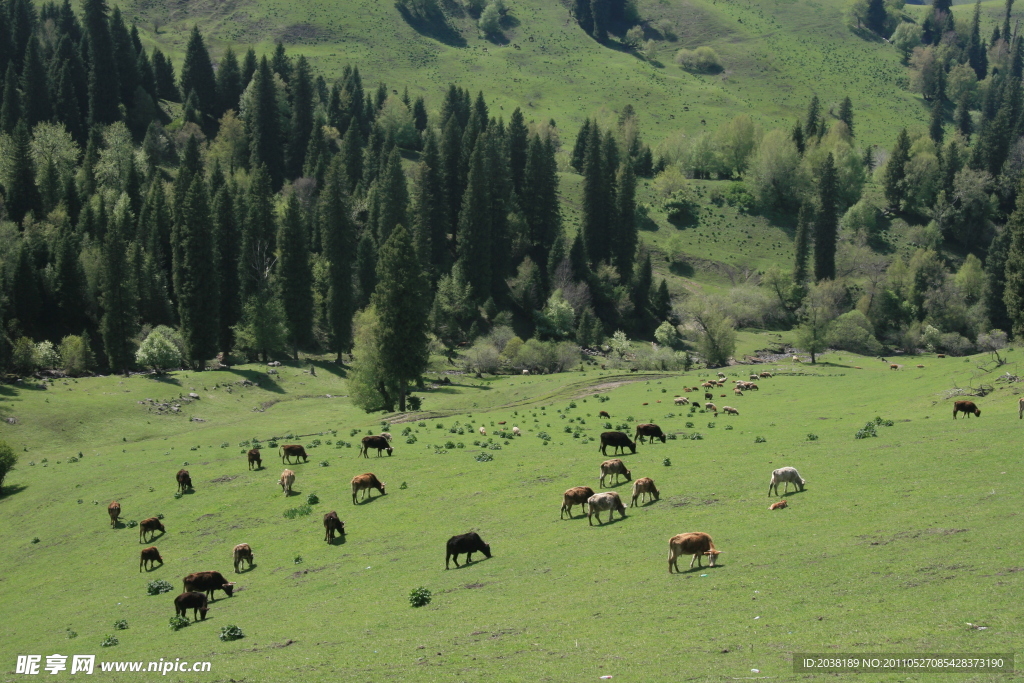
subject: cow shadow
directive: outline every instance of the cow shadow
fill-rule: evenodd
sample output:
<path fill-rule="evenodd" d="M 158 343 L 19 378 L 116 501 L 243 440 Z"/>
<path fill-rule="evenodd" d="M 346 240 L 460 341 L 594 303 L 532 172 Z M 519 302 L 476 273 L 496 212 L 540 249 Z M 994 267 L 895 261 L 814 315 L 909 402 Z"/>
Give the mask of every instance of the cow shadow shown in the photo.
<path fill-rule="evenodd" d="M 605 521 L 594 524 L 592 526 L 607 526 L 621 522 L 628 518 L 617 517 L 609 521 Z M 595 512 L 595 519 L 597 516 Z"/>
<path fill-rule="evenodd" d="M 158 539 L 162 539 L 166 535 L 166 531 L 161 531 L 158 535 L 154 534 L 149 536 L 148 540 L 145 540 L 145 536 L 140 537 L 140 544 L 150 544 L 155 543 Z"/>
<path fill-rule="evenodd" d="M 457 570 L 473 566 L 494 558 L 494 554 L 490 558 L 483 556 L 475 560 L 470 561 L 465 559 L 462 564 L 456 567 L 451 568 Z"/>
<path fill-rule="evenodd" d="M 692 568 L 688 568 L 679 574 L 690 574 L 696 572 L 704 572 L 710 570 L 715 570 L 727 566 L 721 562 L 716 560 L 716 565 L 713 567 L 706 565 L 706 564 L 701 567 L 696 566 L 696 565 Z"/>
<path fill-rule="evenodd" d="M 119 519 L 120 520 L 117 520 L 112 528 L 116 530 L 117 529 L 123 529 L 127 527 L 127 525 Z"/>
<path fill-rule="evenodd" d="M 328 543 L 329 545 L 334 546 L 340 546 L 346 543 L 346 534 L 341 534 L 332 539 Z"/>
<path fill-rule="evenodd" d="M 249 572 L 258 567 L 258 563 L 253 562 L 250 566 L 247 561 L 240 565 L 238 574 L 245 574 Z"/>
<path fill-rule="evenodd" d="M 144 572 L 148 574 L 160 568 L 164 568 L 162 562 L 159 566 L 155 566 L 151 564 L 148 568 L 144 568 Z"/>
<path fill-rule="evenodd" d="M 778 495 L 778 500 L 782 500 L 791 496 L 798 495 L 806 492 L 807 490 L 806 488 L 802 491 L 798 489 L 789 491 L 784 493 L 780 492 Z"/>
<path fill-rule="evenodd" d="M 382 494 L 374 496 L 359 500 L 358 499 L 356 505 L 362 505 L 366 504 L 371 503 L 384 497 Z"/>
<path fill-rule="evenodd" d="M 291 491 L 285 493 L 287 499 L 293 496 L 297 496 L 302 495 L 301 491 L 297 490 L 293 488 Z"/>
<path fill-rule="evenodd" d="M 191 495 L 195 493 L 195 489 L 194 488 L 190 488 L 183 491 L 178 491 L 184 495 Z"/>

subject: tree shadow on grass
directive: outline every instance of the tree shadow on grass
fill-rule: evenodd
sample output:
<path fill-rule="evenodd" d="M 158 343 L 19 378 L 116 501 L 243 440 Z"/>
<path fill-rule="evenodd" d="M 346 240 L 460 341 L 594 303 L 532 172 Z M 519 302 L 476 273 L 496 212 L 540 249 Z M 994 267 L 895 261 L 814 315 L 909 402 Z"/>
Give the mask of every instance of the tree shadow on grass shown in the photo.
<path fill-rule="evenodd" d="M 181 387 L 183 383 L 177 378 L 165 373 L 161 374 L 149 375 L 148 379 L 159 382 L 163 384 L 168 384 Z"/>
<path fill-rule="evenodd" d="M 311 361 L 310 365 L 314 366 L 318 371 L 322 371 L 339 378 L 347 378 L 348 367 L 344 365 L 326 361 Z"/>
<path fill-rule="evenodd" d="M 428 17 L 424 18 L 413 16 L 404 5 L 394 3 L 399 13 L 409 26 L 422 35 L 453 47 L 466 47 L 466 40 L 448 21 L 442 12 L 435 13 Z"/>
<path fill-rule="evenodd" d="M 253 370 L 241 370 L 232 368 L 228 368 L 223 371 L 238 375 L 247 380 L 251 381 L 257 387 L 271 392 L 285 394 L 285 391 L 278 383 L 271 379 L 264 372 Z"/>
<path fill-rule="evenodd" d="M 0 488 L 0 498 L 5 498 L 23 491 L 29 487 L 24 484 L 14 484 L 12 485 L 5 485 Z"/>

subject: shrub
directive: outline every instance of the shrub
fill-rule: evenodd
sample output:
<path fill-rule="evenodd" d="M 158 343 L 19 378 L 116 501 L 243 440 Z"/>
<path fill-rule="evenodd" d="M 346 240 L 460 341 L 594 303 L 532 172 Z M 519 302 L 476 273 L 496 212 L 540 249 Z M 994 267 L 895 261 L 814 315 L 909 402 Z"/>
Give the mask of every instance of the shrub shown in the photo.
<path fill-rule="evenodd" d="M 172 591 L 173 587 L 170 583 L 162 579 L 150 581 L 147 585 L 147 591 L 149 595 L 156 595 L 167 592 Z"/>
<path fill-rule="evenodd" d="M 36 544 L 40 542 L 40 538 L 38 537 L 33 537 L 33 540 L 32 538 L 31 543 Z"/>
<path fill-rule="evenodd" d="M 231 624 L 221 627 L 221 631 L 218 638 L 223 641 L 233 641 L 244 637 L 244 634 L 238 626 Z"/>
<path fill-rule="evenodd" d="M 285 518 L 290 519 L 311 514 L 312 510 L 311 506 L 307 504 L 286 510 L 283 514 Z"/>
<path fill-rule="evenodd" d="M 138 522 L 135 520 L 129 520 L 126 524 L 127 529 L 128 528 L 134 528 L 138 526 Z M 178 492 L 177 497 L 179 497 L 182 495 Z"/>
<path fill-rule="evenodd" d="M 171 368 L 180 367 L 183 358 L 180 337 L 177 332 L 166 326 L 159 326 L 154 328 L 140 346 L 136 354 L 136 362 L 141 366 L 150 368 L 159 374 Z"/>
<path fill-rule="evenodd" d="M 2 488 L 5 479 L 8 473 L 13 470 L 18 460 L 18 455 L 14 452 L 13 448 L 4 441 L 0 441 L 0 488 Z"/>
<path fill-rule="evenodd" d="M 644 32 L 642 27 L 638 26 L 632 26 L 626 33 L 623 43 L 631 48 L 636 49 L 640 47 L 644 39 Z"/>
<path fill-rule="evenodd" d="M 293 560 L 294 565 L 295 564 L 302 564 L 304 560 L 302 556 L 297 554 Z"/>
<path fill-rule="evenodd" d="M 765 443 L 766 441 L 765 437 L 760 436 L 756 436 L 754 440 L 755 443 Z"/>
<path fill-rule="evenodd" d="M 73 639 L 78 637 L 78 633 L 69 628 L 67 629 L 66 630 L 66 635 L 67 639 Z"/>
<path fill-rule="evenodd" d="M 408 486 L 407 482 L 403 481 L 401 485 L 399 487 L 400 490 L 405 490 L 409 487 Z"/>
<path fill-rule="evenodd" d="M 328 467 L 329 465 L 329 461 L 325 460 L 323 462 L 322 460 L 319 464 L 320 467 Z"/>
<path fill-rule="evenodd" d="M 808 433 L 806 439 L 808 441 L 815 441 L 819 439 L 818 435 L 812 433 Z"/>
<path fill-rule="evenodd" d="M 668 458 L 666 457 L 663 461 L 663 465 L 667 467 L 672 465 L 670 458 Z"/>
<path fill-rule="evenodd" d="M 307 497 L 307 503 L 310 505 L 315 505 L 319 503 L 319 497 L 314 493 L 310 493 Z"/>
<path fill-rule="evenodd" d="M 826 339 L 828 346 L 835 348 L 865 355 L 877 355 L 881 353 L 883 348 L 880 342 L 875 338 L 872 324 L 860 310 L 854 310 L 840 316 L 834 321 L 829 329 Z"/>
<path fill-rule="evenodd" d="M 61 359 L 57 350 L 51 341 L 42 341 L 35 345 L 34 360 L 36 367 L 43 369 L 50 370 L 57 368 L 61 365 Z"/>
<path fill-rule="evenodd" d="M 705 46 L 700 46 L 694 50 L 690 50 L 685 48 L 679 50 L 675 56 L 675 62 L 685 70 L 696 73 L 715 73 L 722 70 L 722 66 L 720 58 L 712 48 Z"/>
<path fill-rule="evenodd" d="M 110 647 L 118 645 L 119 641 L 117 637 L 112 634 L 108 634 L 103 640 L 100 644 L 101 647 Z"/>
<path fill-rule="evenodd" d="M 15 342 L 13 346 L 11 360 L 13 368 L 18 374 L 25 375 L 31 374 L 36 368 L 35 361 L 35 346 L 31 339 L 26 337 L 20 337 Z"/>
<path fill-rule="evenodd" d="M 114 628 L 118 630 L 124 630 L 128 629 L 128 623 L 126 619 L 121 619 L 114 622 Z"/>
<path fill-rule="evenodd" d="M 486 453 L 481 453 L 475 456 L 475 460 L 479 462 L 487 462 L 493 460 L 493 455 Z"/>
<path fill-rule="evenodd" d="M 694 432 L 688 437 L 692 440 L 702 440 L 703 438 L 702 434 L 699 432 Z"/>
<path fill-rule="evenodd" d="M 857 439 L 862 439 L 870 437 L 877 437 L 877 434 L 875 422 L 869 421 L 864 427 L 856 432 L 855 437 Z"/>
<path fill-rule="evenodd" d="M 421 607 L 431 603 L 432 595 L 430 590 L 422 586 L 411 591 L 409 597 L 410 604 L 414 607 Z"/>
<path fill-rule="evenodd" d="M 190 625 L 190 623 L 188 619 L 179 615 L 175 615 L 174 617 L 170 618 L 169 622 L 170 630 L 177 631 Z"/>

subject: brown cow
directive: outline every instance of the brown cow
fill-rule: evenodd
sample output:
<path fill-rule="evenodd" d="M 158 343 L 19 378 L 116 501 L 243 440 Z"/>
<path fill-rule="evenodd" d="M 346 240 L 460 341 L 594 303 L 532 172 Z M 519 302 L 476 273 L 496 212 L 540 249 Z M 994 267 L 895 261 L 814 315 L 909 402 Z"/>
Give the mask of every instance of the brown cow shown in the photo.
<path fill-rule="evenodd" d="M 292 445 L 280 445 L 279 450 L 283 465 L 287 459 L 287 464 L 291 464 L 291 459 L 293 456 L 298 464 L 299 458 L 301 458 L 303 462 L 308 462 L 308 457 L 302 445 L 294 444 Z"/>
<path fill-rule="evenodd" d="M 184 469 L 180 469 L 176 475 L 176 479 L 178 484 L 178 491 L 182 493 L 193 488 L 189 472 Z"/>
<path fill-rule="evenodd" d="M 662 443 L 666 443 L 667 437 L 658 425 L 650 423 L 637 424 L 634 438 L 641 443 L 645 443 L 644 436 L 648 437 L 652 445 L 656 439 L 660 439 Z"/>
<path fill-rule="evenodd" d="M 670 539 L 669 566 L 670 574 L 674 566 L 677 573 L 679 573 L 677 560 L 680 555 L 693 554 L 690 565 L 691 570 L 695 559 L 698 564 L 698 568 L 701 568 L 700 558 L 704 555 L 710 556 L 710 566 L 714 567 L 717 556 L 721 551 L 716 550 L 710 536 L 702 532 L 693 532 L 676 535 Z"/>
<path fill-rule="evenodd" d="M 139 525 L 140 543 L 144 542 L 144 534 L 149 531 L 150 537 L 149 541 L 152 541 L 154 535 L 157 530 L 166 533 L 165 527 L 159 519 L 154 517 L 143 520 Z"/>
<path fill-rule="evenodd" d="M 893 370 L 899 370 L 900 368 L 901 367 L 897 364 L 890 364 L 890 369 Z"/>
<path fill-rule="evenodd" d="M 636 442 L 629 439 L 628 435 L 620 431 L 610 431 L 601 433 L 601 444 L 599 449 L 603 455 L 606 455 L 606 449 L 609 445 L 613 446 L 613 454 L 618 454 L 620 450 L 624 453 L 625 448 L 629 448 L 632 454 L 636 454 Z"/>
<path fill-rule="evenodd" d="M 713 400 L 714 396 L 713 393 L 709 392 L 705 392 L 704 396 L 705 400 L 709 400 L 707 401 Z"/>
<path fill-rule="evenodd" d="M 335 537 L 335 533 L 340 533 L 343 537 L 345 534 L 344 522 L 340 520 L 336 511 L 332 511 L 325 514 L 323 519 L 323 523 L 325 530 L 325 541 L 331 545 Z"/>
<path fill-rule="evenodd" d="M 980 410 L 972 401 L 964 400 L 959 400 L 954 403 L 953 414 L 953 418 L 956 419 L 958 412 L 962 412 L 969 418 L 970 414 L 974 414 L 975 416 L 980 417 Z"/>
<path fill-rule="evenodd" d="M 570 520 L 572 517 L 571 510 L 573 506 L 579 504 L 583 510 L 583 514 L 587 514 L 587 500 L 594 495 L 594 491 L 590 487 L 584 486 L 578 486 L 566 490 L 563 495 L 563 502 L 560 514 L 560 519 L 563 519 L 565 514 L 568 513 Z"/>
<path fill-rule="evenodd" d="M 196 591 L 205 592 L 209 598 L 213 598 L 213 593 L 217 590 L 223 590 L 230 598 L 233 594 L 233 589 L 235 584 L 232 582 L 227 582 L 221 573 L 216 571 L 204 571 L 189 574 L 183 579 L 185 592 Z"/>
<path fill-rule="evenodd" d="M 119 503 L 113 500 L 108 506 L 108 514 L 110 517 L 111 527 L 115 529 L 119 517 L 121 513 L 121 507 Z"/>
<path fill-rule="evenodd" d="M 616 476 L 616 486 L 619 482 L 619 475 L 625 476 L 627 481 L 631 481 L 631 473 L 620 459 L 612 459 L 606 461 L 601 464 L 601 476 L 599 482 L 600 487 L 604 487 L 605 478 L 612 474 Z"/>
<path fill-rule="evenodd" d="M 293 482 L 294 484 L 295 476 L 293 471 L 289 469 L 285 469 L 282 473 L 279 483 L 286 497 L 291 495 Z"/>
<path fill-rule="evenodd" d="M 371 498 L 370 489 L 376 488 L 382 495 L 386 494 L 385 488 L 386 484 L 382 482 L 372 473 L 364 473 L 355 477 L 351 480 L 352 492 L 352 502 L 356 505 L 357 495 L 358 491 L 366 491 L 366 494 L 363 500 Z"/>
<path fill-rule="evenodd" d="M 260 450 L 255 448 L 249 450 L 247 454 L 248 464 L 250 470 L 256 469 L 257 470 L 262 469 L 261 455 Z"/>
<path fill-rule="evenodd" d="M 606 411 L 603 410 L 599 411 L 599 417 L 602 418 L 609 418 L 610 420 L 610 414 Z"/>
<path fill-rule="evenodd" d="M 643 477 L 634 482 L 632 490 L 632 498 L 630 507 L 637 506 L 637 501 L 639 497 L 642 504 L 646 495 L 656 501 L 660 499 L 660 494 L 653 480 L 647 477 Z"/>
<path fill-rule="evenodd" d="M 249 544 L 245 543 L 236 545 L 233 549 L 233 561 L 235 573 L 240 573 L 239 567 L 243 561 L 248 562 L 248 567 L 251 571 L 254 559 L 254 554 Z"/>
<path fill-rule="evenodd" d="M 153 563 L 158 561 L 161 565 L 164 563 L 157 548 L 155 546 L 151 546 L 142 550 L 140 554 L 140 574 L 143 570 L 144 564 L 148 564 L 147 569 L 153 568 Z"/>
<path fill-rule="evenodd" d="M 206 595 L 201 592 L 184 592 L 174 599 L 175 612 L 176 616 L 187 618 L 187 609 L 193 609 L 193 621 L 199 620 L 201 615 L 201 619 L 205 620 L 208 610 L 208 600 Z"/>
<path fill-rule="evenodd" d="M 368 458 L 368 452 L 369 448 L 375 448 L 378 452 L 377 457 L 381 457 L 381 452 L 385 450 L 389 453 L 390 457 L 393 453 L 393 448 L 385 436 L 369 435 L 362 438 L 362 443 L 360 451 L 364 458 Z"/>

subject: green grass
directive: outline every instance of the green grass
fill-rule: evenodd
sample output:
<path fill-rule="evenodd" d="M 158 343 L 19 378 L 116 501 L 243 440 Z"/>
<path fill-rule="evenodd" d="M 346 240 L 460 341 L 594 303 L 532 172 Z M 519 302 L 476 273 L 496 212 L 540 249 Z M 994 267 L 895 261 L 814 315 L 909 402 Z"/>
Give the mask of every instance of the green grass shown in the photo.
<path fill-rule="evenodd" d="M 894 373 L 886 363 L 845 353 L 825 355 L 819 365 L 780 363 L 759 391 L 715 400 L 739 408 L 738 418 L 675 408 L 671 399 L 713 372 L 637 376 L 598 371 L 539 377 L 456 378 L 454 387 L 424 393 L 428 414 L 388 428 L 395 436 L 395 456 L 365 460 L 325 442 L 380 428 L 379 420 L 348 405 L 344 381 L 319 365 L 316 378 L 287 365 L 265 387 L 223 388 L 258 369 L 182 374 L 163 380 L 109 377 L 0 387 L 0 416 L 18 418 L 0 433 L 23 457 L 0 498 L 0 548 L 5 607 L 0 633 L 7 668 L 16 654 L 97 653 L 102 660 L 152 660 L 177 657 L 214 662 L 211 674 L 168 675 L 168 680 L 585 680 L 612 674 L 616 680 L 718 680 L 758 675 L 790 679 L 792 652 L 1019 652 L 1021 576 L 1020 506 L 1018 385 L 994 382 L 1007 369 L 1018 373 L 1022 350 L 1007 352 L 1010 365 L 986 374 L 976 367 L 987 359 L 916 357 Z M 613 424 L 655 421 L 673 435 L 701 431 L 703 441 L 678 438 L 623 457 L 635 477 L 654 477 L 663 497 L 603 526 L 557 518 L 562 491 L 573 485 L 595 485 L 602 454 L 563 431 L 567 423 L 593 439 L 605 426 L 597 411 L 608 410 Z M 186 572 L 212 569 L 231 574 L 231 547 L 251 543 L 256 566 L 236 576 L 236 596 L 213 601 L 207 621 L 171 632 L 172 601 Z M 296 470 L 295 495 L 286 500 L 276 483 L 281 467 L 267 448 L 262 471 L 247 471 L 241 441 L 289 433 L 323 441 Z M 678 532 L 708 531 L 723 554 L 720 568 L 667 573 L 667 539 Z M 154 541 L 167 564 L 139 574 L 137 530 L 110 527 L 104 506 L 118 499 L 124 521 L 163 514 L 167 533 Z M 495 554 L 457 570 L 443 570 L 444 542 L 450 535 L 477 530 Z M 806 492 L 789 495 L 790 509 L 769 513 L 765 489 L 772 468 L 794 465 L 809 482 Z M 984 416 L 953 422 L 944 390 L 973 382 L 999 387 L 978 402 Z M 184 411 L 208 421 L 148 413 L 138 400 L 194 390 L 203 397 Z M 387 495 L 353 507 L 347 480 L 368 470 L 387 483 Z M 331 547 L 323 542 L 322 513 L 337 509 L 349 534 Z M 187 461 L 196 490 L 174 500 L 174 473 Z M 491 461 L 477 462 L 480 425 L 501 445 Z M 896 421 L 873 438 L 854 440 L 854 433 L 875 416 Z M 315 490 L 320 499 L 310 516 L 282 517 Z M 98 648 L 119 618 L 129 621 L 115 648 Z M 429 606 L 413 609 L 408 594 L 422 585 L 434 595 Z M 502 421 L 525 432 L 508 445 L 493 436 Z M 149 597 L 145 584 L 161 577 L 176 586 L 173 592 Z M 217 636 L 227 624 L 238 624 L 246 638 L 224 643 Z M 921 680 L 921 675 L 860 675 L 859 681 Z M 410 425 L 419 442 L 409 446 L 400 432 Z M 731 379 L 749 374 L 743 366 L 726 370 Z M 444 449 L 447 439 L 464 442 L 466 448 Z M 760 349 L 757 339 L 744 332 L 743 343 Z M 612 487 L 629 500 L 629 484 Z M 458 420 L 466 434 L 448 432 Z M 963 676 L 955 680 L 1011 680 Z"/>

